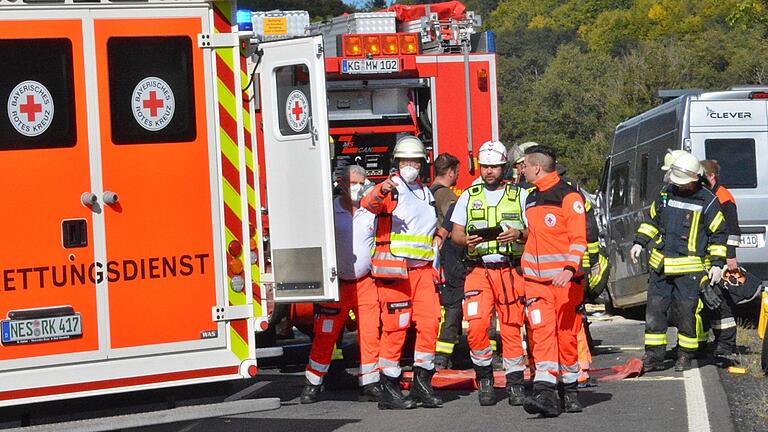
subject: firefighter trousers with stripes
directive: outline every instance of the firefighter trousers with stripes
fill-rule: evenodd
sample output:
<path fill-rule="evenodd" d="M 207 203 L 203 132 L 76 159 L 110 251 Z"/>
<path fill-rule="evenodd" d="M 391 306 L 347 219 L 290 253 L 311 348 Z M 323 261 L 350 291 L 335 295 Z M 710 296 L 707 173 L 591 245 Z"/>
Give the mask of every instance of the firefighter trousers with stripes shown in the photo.
<path fill-rule="evenodd" d="M 371 384 L 379 381 L 379 372 L 378 365 L 380 338 L 380 327 L 379 320 L 380 312 L 377 287 L 371 277 L 367 276 L 356 281 L 340 281 L 340 302 L 319 303 L 315 309 L 314 336 L 305 375 L 308 381 L 314 385 L 319 385 L 328 371 L 331 362 L 333 350 L 339 336 L 343 330 L 350 310 L 354 311 L 357 322 L 360 353 L 360 372 L 359 381 L 361 385 Z"/>
<path fill-rule="evenodd" d="M 408 269 L 408 279 L 376 279 L 381 309 L 382 332 L 381 336 L 379 365 L 382 373 L 394 379 L 401 375 L 400 360 L 408 328 L 414 321 L 416 330 L 416 337 L 414 355 L 414 367 L 420 367 L 427 370 L 433 370 L 436 344 L 441 313 L 438 293 L 434 281 L 434 271 L 431 265 L 427 265 Z"/>
<path fill-rule="evenodd" d="M 709 336 L 709 330 L 711 329 L 714 335 L 714 350 L 721 354 L 731 353 L 735 352 L 736 346 L 736 342 L 737 324 L 734 315 L 733 310 L 735 306 L 727 290 L 723 290 L 723 300 L 720 306 L 717 310 L 709 310 L 700 299 L 697 309 L 696 318 L 697 336 L 700 345 L 707 344 Z"/>
<path fill-rule="evenodd" d="M 646 310 L 646 325 L 644 342 L 646 355 L 650 361 L 659 362 L 663 361 L 667 344 L 667 329 L 670 322 L 674 323 L 678 330 L 678 351 L 693 355 L 698 347 L 695 313 L 699 299 L 700 282 L 706 275 L 702 272 L 668 276 L 651 271 L 649 277 L 649 283 Z"/>
<path fill-rule="evenodd" d="M 556 287 L 548 283 L 543 283 L 532 280 L 525 280 L 527 326 L 529 326 L 529 340 L 536 369 L 534 377 L 534 390 L 556 386 L 558 378 L 565 384 L 577 382 L 579 370 L 579 362 L 576 320 L 582 319 L 576 311 L 583 299 L 583 287 L 572 282 L 563 287 Z"/>

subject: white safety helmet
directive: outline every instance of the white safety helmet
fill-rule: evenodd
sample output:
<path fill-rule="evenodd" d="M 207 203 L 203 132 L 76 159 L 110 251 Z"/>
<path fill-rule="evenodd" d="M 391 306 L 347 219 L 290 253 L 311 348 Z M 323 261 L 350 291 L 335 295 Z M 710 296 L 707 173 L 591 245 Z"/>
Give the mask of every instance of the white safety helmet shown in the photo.
<path fill-rule="evenodd" d="M 427 160 L 425 148 L 421 140 L 415 136 L 411 135 L 400 137 L 394 148 L 393 158 L 398 159 L 404 158 L 411 159 L 419 158 Z"/>
<path fill-rule="evenodd" d="M 687 152 L 683 150 L 678 149 L 674 150 L 670 149 L 667 149 L 667 152 L 664 158 L 664 163 L 660 169 L 664 171 L 668 171 L 673 162 L 682 154 Z"/>
<path fill-rule="evenodd" d="M 517 164 L 523 162 L 525 157 L 525 151 L 529 148 L 540 145 L 535 142 L 524 142 L 526 143 L 518 144 L 514 145 L 508 154 L 508 158 L 512 163 Z"/>
<path fill-rule="evenodd" d="M 507 151 L 505 146 L 500 141 L 486 141 L 480 148 L 478 154 L 478 165 L 494 166 L 505 165 L 507 162 Z"/>
<path fill-rule="evenodd" d="M 674 161 L 670 166 L 668 174 L 668 181 L 677 185 L 685 185 L 692 182 L 697 181 L 702 170 L 701 164 L 697 158 L 688 152 L 683 151 Z"/>

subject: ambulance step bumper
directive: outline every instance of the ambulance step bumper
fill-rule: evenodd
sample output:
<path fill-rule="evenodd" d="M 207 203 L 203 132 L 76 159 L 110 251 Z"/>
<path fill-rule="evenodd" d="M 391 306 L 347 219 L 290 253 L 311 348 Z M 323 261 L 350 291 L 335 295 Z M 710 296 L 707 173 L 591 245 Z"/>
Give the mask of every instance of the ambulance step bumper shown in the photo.
<path fill-rule="evenodd" d="M 11 429 L 9 431 L 28 432 L 68 431 L 77 432 L 93 432 L 142 427 L 210 418 L 236 415 L 254 412 L 279 409 L 281 403 L 279 398 L 254 399 L 241 400 L 204 405 L 196 405 L 151 412 L 66 422 L 40 425 Z"/>
<path fill-rule="evenodd" d="M 279 357 L 283 356 L 284 352 L 282 347 L 268 347 L 264 348 L 255 348 L 255 358 L 257 359 L 264 358 L 268 358 Z"/>

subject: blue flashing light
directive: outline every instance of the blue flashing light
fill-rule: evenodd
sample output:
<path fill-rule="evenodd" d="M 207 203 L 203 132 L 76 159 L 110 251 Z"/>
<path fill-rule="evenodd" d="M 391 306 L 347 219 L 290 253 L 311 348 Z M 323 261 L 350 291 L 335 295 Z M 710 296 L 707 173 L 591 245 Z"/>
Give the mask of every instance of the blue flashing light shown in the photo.
<path fill-rule="evenodd" d="M 253 31 L 252 16 L 252 11 L 244 9 L 236 10 L 236 21 L 239 31 Z"/>
<path fill-rule="evenodd" d="M 487 51 L 490 53 L 494 53 L 496 52 L 495 41 L 495 33 L 492 31 L 487 31 Z"/>

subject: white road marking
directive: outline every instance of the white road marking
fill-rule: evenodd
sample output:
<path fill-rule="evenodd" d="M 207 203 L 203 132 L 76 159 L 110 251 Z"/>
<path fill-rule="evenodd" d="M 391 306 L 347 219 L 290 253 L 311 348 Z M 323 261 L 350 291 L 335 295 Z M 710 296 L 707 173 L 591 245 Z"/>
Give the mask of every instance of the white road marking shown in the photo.
<path fill-rule="evenodd" d="M 640 377 L 625 379 L 620 382 L 625 382 L 632 383 L 630 382 L 665 381 L 683 381 L 686 379 L 682 377 L 666 376 L 640 376 Z"/>
<path fill-rule="evenodd" d="M 700 372 L 698 368 L 693 368 L 684 372 L 687 415 L 689 432 L 711 432 L 709 420 L 706 401 Z"/>
<path fill-rule="evenodd" d="M 632 351 L 644 350 L 644 346 L 624 345 L 598 345 L 593 348 L 612 349 L 619 349 L 623 350 Z"/>

